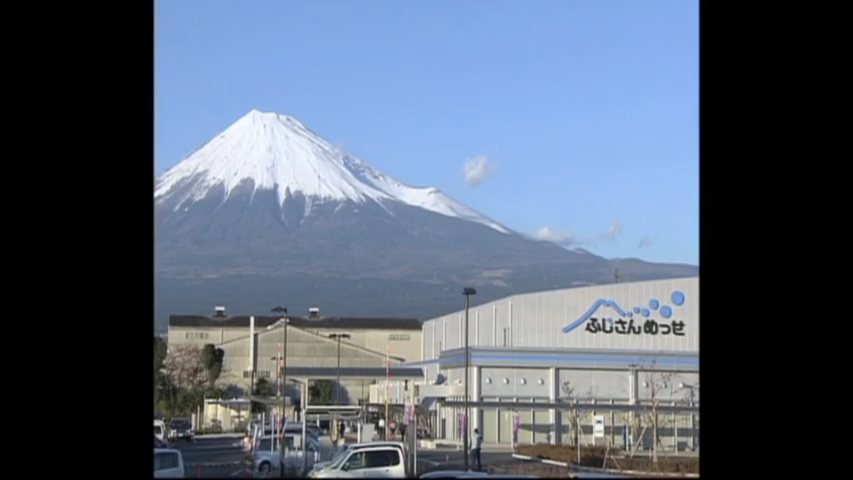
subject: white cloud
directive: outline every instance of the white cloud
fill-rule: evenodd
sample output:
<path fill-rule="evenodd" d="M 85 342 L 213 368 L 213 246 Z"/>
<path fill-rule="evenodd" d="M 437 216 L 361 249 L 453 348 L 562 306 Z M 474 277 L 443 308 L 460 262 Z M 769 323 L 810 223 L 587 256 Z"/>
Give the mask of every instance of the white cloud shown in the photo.
<path fill-rule="evenodd" d="M 479 185 L 487 178 L 493 174 L 493 167 L 488 162 L 488 158 L 483 155 L 479 155 L 467 161 L 464 166 L 464 176 L 466 183 L 470 186 L 475 187 Z"/>
<path fill-rule="evenodd" d="M 532 237 L 538 240 L 547 241 L 567 246 L 575 244 L 576 238 L 571 232 L 557 232 L 553 230 L 548 226 L 544 226 L 532 234 Z"/>
<path fill-rule="evenodd" d="M 615 241 L 622 231 L 621 223 L 616 219 L 606 231 L 596 234 L 584 237 L 579 237 L 569 231 L 562 232 L 556 231 L 548 226 L 545 226 L 539 229 L 531 235 L 534 239 L 552 242 L 565 247 L 584 245 L 593 245 L 602 243 Z"/>

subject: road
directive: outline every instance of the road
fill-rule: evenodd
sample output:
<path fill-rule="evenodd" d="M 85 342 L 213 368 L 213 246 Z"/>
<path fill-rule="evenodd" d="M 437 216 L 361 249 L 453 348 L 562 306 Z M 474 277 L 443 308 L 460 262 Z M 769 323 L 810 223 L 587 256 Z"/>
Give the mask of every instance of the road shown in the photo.
<path fill-rule="evenodd" d="M 464 470 L 464 458 L 462 450 L 446 449 L 424 450 L 422 449 L 418 451 L 418 473 L 423 473 L 434 470 Z M 511 457 L 511 452 L 507 451 L 488 451 L 484 450 L 481 454 L 481 460 L 484 472 L 490 467 L 503 465 L 520 462 Z M 470 461 L 474 459 L 469 459 L 469 465 L 472 470 L 475 466 Z"/>
<path fill-rule="evenodd" d="M 171 446 L 181 451 L 185 465 L 185 473 L 188 478 L 208 478 L 241 477 L 244 472 L 240 462 L 243 456 L 239 436 L 208 438 L 201 436 L 195 439 L 192 443 L 182 441 L 176 442 Z M 321 459 L 326 460 L 331 458 L 331 443 L 327 436 L 321 440 Z"/>
<path fill-rule="evenodd" d="M 176 442 L 172 447 L 181 450 L 184 459 L 185 473 L 188 478 L 209 478 L 240 477 L 243 472 L 240 462 L 242 455 L 239 437 L 208 438 L 196 437 L 195 442 Z M 418 453 L 418 472 L 422 473 L 436 469 L 449 470 L 461 470 L 464 466 L 464 458 L 461 450 L 449 449 L 426 450 L 420 449 Z M 490 451 L 484 450 L 481 456 L 484 470 L 491 466 L 504 465 L 517 462 L 508 451 Z M 321 437 L 321 460 L 327 460 L 331 458 L 333 451 L 329 437 Z"/>
<path fill-rule="evenodd" d="M 185 473 L 188 478 L 218 478 L 231 476 L 232 473 L 240 471 L 240 463 L 242 456 L 240 444 L 240 437 L 229 437 L 207 438 L 203 437 L 198 437 L 192 443 L 183 441 L 176 442 L 171 446 L 181 451 L 185 465 Z"/>

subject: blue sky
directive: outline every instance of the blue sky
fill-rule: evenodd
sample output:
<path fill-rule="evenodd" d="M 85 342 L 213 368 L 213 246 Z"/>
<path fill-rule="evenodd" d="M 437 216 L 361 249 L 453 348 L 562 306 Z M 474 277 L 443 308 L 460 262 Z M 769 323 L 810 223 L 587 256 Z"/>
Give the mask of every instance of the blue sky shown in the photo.
<path fill-rule="evenodd" d="M 305 1 L 157 0 L 155 6 L 155 171 L 158 175 L 253 108 L 291 115 L 334 144 L 407 184 L 433 186 L 516 230 L 583 247 L 601 255 L 698 264 L 698 0 L 433 0 L 323 0 Z M 464 164 L 477 156 L 486 157 L 489 175 L 474 187 L 465 181 Z"/>

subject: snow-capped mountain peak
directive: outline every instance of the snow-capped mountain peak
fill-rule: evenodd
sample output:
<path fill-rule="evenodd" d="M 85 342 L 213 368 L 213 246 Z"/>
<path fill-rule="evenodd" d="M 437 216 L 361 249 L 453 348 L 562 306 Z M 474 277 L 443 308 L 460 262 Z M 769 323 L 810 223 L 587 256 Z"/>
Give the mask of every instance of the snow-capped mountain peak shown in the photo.
<path fill-rule="evenodd" d="M 313 132 L 296 119 L 283 114 L 263 112 L 253 109 L 220 134 L 186 157 L 162 175 L 155 185 L 154 199 L 160 204 L 178 194 L 175 211 L 204 198 L 216 187 L 224 187 L 226 199 L 236 187 L 250 182 L 254 190 L 275 190 L 279 204 L 286 202 L 288 190 L 291 195 L 298 192 L 311 202 L 350 201 L 361 203 L 371 200 L 381 204 L 397 201 L 447 216 L 459 218 L 485 225 L 504 233 L 511 233 L 508 229 L 431 187 L 412 187 L 380 172 L 361 160 L 344 153 Z"/>

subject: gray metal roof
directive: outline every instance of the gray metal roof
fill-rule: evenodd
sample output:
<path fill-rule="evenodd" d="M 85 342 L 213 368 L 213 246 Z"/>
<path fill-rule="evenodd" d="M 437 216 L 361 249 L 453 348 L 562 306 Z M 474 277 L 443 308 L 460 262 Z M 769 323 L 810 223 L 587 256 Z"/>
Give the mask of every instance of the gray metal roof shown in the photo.
<path fill-rule="evenodd" d="M 469 402 L 469 406 L 479 408 L 524 409 L 546 409 L 555 408 L 559 410 L 569 408 L 568 404 L 562 400 L 557 402 L 545 401 L 534 402 L 526 401 L 487 401 Z M 649 411 L 652 407 L 648 404 L 619 404 L 579 402 L 574 406 L 581 411 Z M 674 405 L 660 404 L 656 407 L 658 412 L 663 413 L 677 412 L 676 413 L 696 412 L 700 411 L 699 402 L 692 405 Z M 448 399 L 443 402 L 445 407 L 461 407 L 465 405 L 464 401 Z"/>
<path fill-rule="evenodd" d="M 289 325 L 299 328 L 362 329 L 400 330 L 421 330 L 422 324 L 419 319 L 407 317 L 327 317 L 311 318 L 296 316 L 288 316 Z M 222 316 L 190 315 L 169 315 L 169 326 L 180 327 L 191 327 L 248 328 L 250 324 L 250 315 Z M 255 328 L 264 328 L 280 320 L 282 316 L 261 316 L 255 315 Z"/>

